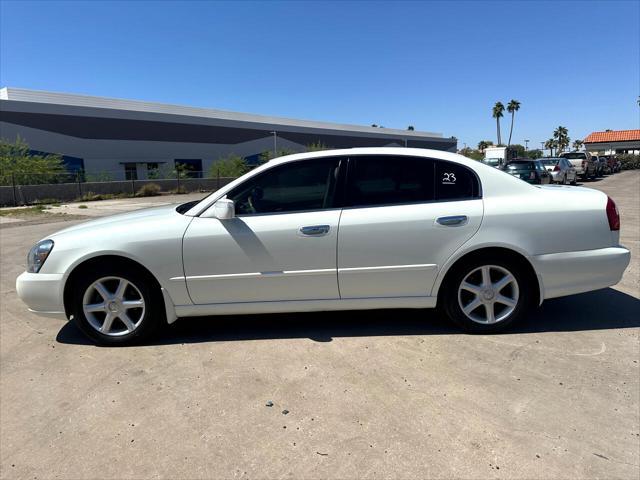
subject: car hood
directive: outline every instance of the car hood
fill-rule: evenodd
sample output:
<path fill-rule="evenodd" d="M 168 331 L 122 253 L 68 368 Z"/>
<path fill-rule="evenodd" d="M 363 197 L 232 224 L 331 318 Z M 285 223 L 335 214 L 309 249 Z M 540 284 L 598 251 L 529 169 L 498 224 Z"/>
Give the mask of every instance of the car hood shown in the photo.
<path fill-rule="evenodd" d="M 113 215 L 92 220 L 63 229 L 46 238 L 53 238 L 70 233 L 79 233 L 83 231 L 94 230 L 100 228 L 119 227 L 125 224 L 129 224 L 134 225 L 139 228 L 143 224 L 149 221 L 156 222 L 161 217 L 173 217 L 180 214 L 175 210 L 180 204 L 172 204 L 155 207 L 146 208 L 125 213 Z"/>

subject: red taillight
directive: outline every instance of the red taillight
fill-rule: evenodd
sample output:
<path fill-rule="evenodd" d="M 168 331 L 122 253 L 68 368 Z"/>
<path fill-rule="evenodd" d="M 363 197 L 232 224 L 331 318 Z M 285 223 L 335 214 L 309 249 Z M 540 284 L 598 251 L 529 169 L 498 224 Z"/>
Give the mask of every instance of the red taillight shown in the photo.
<path fill-rule="evenodd" d="M 617 207 L 614 201 L 609 197 L 608 198 L 606 208 L 606 212 L 610 229 L 612 231 L 620 231 L 620 218 Z"/>
<path fill-rule="evenodd" d="M 560 169 L 559 165 L 556 165 L 553 170 L 557 172 L 561 170 Z"/>

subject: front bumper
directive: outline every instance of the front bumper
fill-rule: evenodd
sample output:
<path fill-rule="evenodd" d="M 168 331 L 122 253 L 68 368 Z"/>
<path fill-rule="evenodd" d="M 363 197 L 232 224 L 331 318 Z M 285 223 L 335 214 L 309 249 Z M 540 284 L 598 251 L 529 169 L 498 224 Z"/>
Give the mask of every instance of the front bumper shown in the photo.
<path fill-rule="evenodd" d="M 42 316 L 66 319 L 63 296 L 64 278 L 64 274 L 48 274 L 24 272 L 16 279 L 16 290 L 19 297 L 27 306 L 29 311 Z"/>
<path fill-rule="evenodd" d="M 532 256 L 532 262 L 536 271 L 540 277 L 543 288 L 543 298 L 547 299 L 591 291 L 612 286 L 619 282 L 630 261 L 630 252 L 626 248 L 619 246 L 593 250 L 568 252 Z"/>

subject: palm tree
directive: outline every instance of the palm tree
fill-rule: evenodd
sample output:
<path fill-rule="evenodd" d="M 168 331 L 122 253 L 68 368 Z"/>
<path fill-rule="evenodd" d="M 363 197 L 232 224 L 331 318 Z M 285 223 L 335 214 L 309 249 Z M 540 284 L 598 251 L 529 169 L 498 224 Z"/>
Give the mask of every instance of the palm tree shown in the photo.
<path fill-rule="evenodd" d="M 553 157 L 553 149 L 557 147 L 557 141 L 553 138 L 551 138 L 545 142 L 544 146 L 545 148 L 550 150 L 550 156 Z"/>
<path fill-rule="evenodd" d="M 498 145 L 501 145 L 500 118 L 503 117 L 503 113 L 505 108 L 501 102 L 496 102 L 492 110 L 492 116 L 496 119 L 497 125 L 497 139 Z"/>
<path fill-rule="evenodd" d="M 560 126 L 553 132 L 553 137 L 556 141 L 557 154 L 561 152 L 570 145 L 570 139 L 568 135 L 568 128 Z"/>
<path fill-rule="evenodd" d="M 512 144 L 511 143 L 512 134 L 515 114 L 515 112 L 519 110 L 521 105 L 519 101 L 513 99 L 508 103 L 507 107 L 507 111 L 512 114 L 511 115 L 511 123 L 509 136 L 508 145 Z"/>
<path fill-rule="evenodd" d="M 409 125 L 407 128 L 408 131 L 414 131 L 414 127 L 413 125 Z"/>
<path fill-rule="evenodd" d="M 490 146 L 494 144 L 493 143 L 492 141 L 485 140 L 481 140 L 478 144 L 478 150 L 481 150 L 479 151 L 484 152 L 485 149 Z"/>
<path fill-rule="evenodd" d="M 583 146 L 584 142 L 581 140 L 576 140 L 573 142 L 573 146 L 574 150 L 578 151 Z"/>

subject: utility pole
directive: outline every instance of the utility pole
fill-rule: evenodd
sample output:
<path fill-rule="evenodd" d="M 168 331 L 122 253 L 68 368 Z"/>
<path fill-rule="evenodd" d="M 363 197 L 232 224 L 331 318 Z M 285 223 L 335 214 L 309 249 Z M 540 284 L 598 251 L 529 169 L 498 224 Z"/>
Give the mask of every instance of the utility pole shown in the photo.
<path fill-rule="evenodd" d="M 525 144 L 525 151 L 528 151 L 528 147 L 529 139 L 526 139 L 524 140 Z"/>
<path fill-rule="evenodd" d="M 271 134 L 273 134 L 274 138 L 274 151 L 273 149 L 274 155 L 274 159 L 277 155 L 277 133 L 276 131 L 272 131 Z"/>
<path fill-rule="evenodd" d="M 544 150 L 545 150 L 544 146 L 545 142 L 543 141 L 540 142 L 541 146 L 541 150 L 543 155 L 544 155 Z"/>

